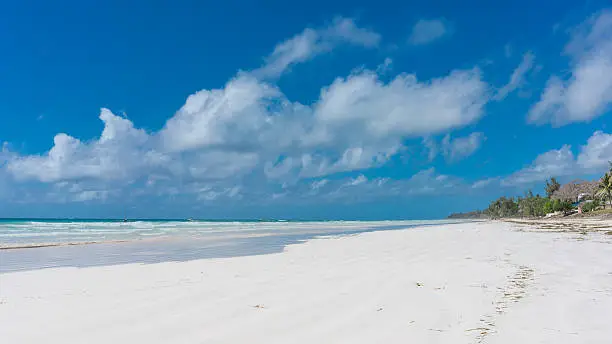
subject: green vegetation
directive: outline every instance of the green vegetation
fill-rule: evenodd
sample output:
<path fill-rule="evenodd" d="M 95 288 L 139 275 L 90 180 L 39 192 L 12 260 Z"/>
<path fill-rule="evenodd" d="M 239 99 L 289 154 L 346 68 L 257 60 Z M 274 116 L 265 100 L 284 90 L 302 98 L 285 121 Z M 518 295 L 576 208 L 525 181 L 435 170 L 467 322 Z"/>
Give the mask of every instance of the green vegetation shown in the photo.
<path fill-rule="evenodd" d="M 488 217 L 486 213 L 485 212 L 480 210 L 476 210 L 476 211 L 467 212 L 463 213 L 459 212 L 460 213 L 453 213 L 447 217 L 450 219 L 484 219 Z"/>
<path fill-rule="evenodd" d="M 543 216 L 547 213 L 544 212 L 544 206 L 548 200 L 548 198 L 543 198 L 539 195 L 533 196 L 533 194 L 530 190 L 523 198 L 519 197 L 517 201 L 518 204 L 519 214 L 525 217 Z"/>
<path fill-rule="evenodd" d="M 518 216 L 523 217 L 538 217 L 543 216 L 549 213 L 558 212 L 567 213 L 573 209 L 572 203 L 568 201 L 559 199 L 552 199 L 538 195 L 533 195 L 530 190 L 524 197 L 518 197 L 518 199 L 502 197 L 492 202 L 486 212 L 489 216 L 493 218 L 514 217 Z"/>
<path fill-rule="evenodd" d="M 584 181 L 576 180 L 562 185 L 554 178 L 547 179 L 545 187 L 546 197 L 535 195 L 530 191 L 526 192 L 523 197 L 509 198 L 504 196 L 492 201 L 484 213 L 493 218 L 516 217 L 540 217 L 552 213 L 559 212 L 565 214 L 571 213 L 577 206 L 583 213 L 593 213 L 598 211 L 602 205 L 605 207 L 606 199 L 609 203 L 611 209 L 612 207 L 612 162 L 610 162 L 610 168 L 609 172 L 605 173 L 599 181 Z"/>
<path fill-rule="evenodd" d="M 520 217 L 539 217 L 554 213 L 568 214 L 574 211 L 586 213 L 599 214 L 607 213 L 612 210 L 612 162 L 610 162 L 610 170 L 603 175 L 599 180 L 589 181 L 575 180 L 562 185 L 554 178 L 547 179 L 545 187 L 546 197 L 542 197 L 538 194 L 534 196 L 531 190 L 527 192 L 521 197 L 509 197 L 503 196 L 491 202 L 486 210 L 451 214 L 450 218 L 480 218 L 484 217 L 495 218 Z M 606 202 L 608 202 L 610 210 L 606 210 Z"/>
<path fill-rule="evenodd" d="M 514 201 L 514 198 L 507 198 L 503 196 L 496 200 L 491 203 L 486 211 L 489 216 L 493 218 L 512 217 L 517 215 L 519 210 L 518 203 Z"/>
<path fill-rule="evenodd" d="M 600 204 L 599 200 L 595 199 L 590 202 L 585 203 L 582 208 L 583 212 L 587 213 L 592 212 L 597 209 L 600 205 Z"/>

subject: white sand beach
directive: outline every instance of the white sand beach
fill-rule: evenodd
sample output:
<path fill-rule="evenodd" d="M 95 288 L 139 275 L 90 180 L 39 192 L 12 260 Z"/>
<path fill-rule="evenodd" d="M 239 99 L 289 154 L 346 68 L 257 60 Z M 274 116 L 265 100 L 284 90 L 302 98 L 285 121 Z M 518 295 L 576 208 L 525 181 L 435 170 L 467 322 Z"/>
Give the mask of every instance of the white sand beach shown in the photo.
<path fill-rule="evenodd" d="M 612 335 L 612 236 L 603 231 L 580 233 L 539 232 L 518 230 L 528 225 L 497 222 L 481 222 L 366 233 L 352 236 L 322 238 L 287 247 L 283 253 L 243 257 L 148 264 L 134 264 L 81 268 L 57 268 L 0 274 L 0 337 L 3 343 L 403 343 L 610 343 Z"/>

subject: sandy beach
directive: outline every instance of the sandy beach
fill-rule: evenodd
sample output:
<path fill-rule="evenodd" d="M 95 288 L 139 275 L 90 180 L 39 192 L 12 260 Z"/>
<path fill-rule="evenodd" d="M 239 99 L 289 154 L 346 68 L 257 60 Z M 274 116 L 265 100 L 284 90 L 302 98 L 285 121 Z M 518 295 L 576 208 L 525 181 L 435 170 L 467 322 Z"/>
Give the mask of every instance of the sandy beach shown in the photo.
<path fill-rule="evenodd" d="M 609 343 L 612 335 L 612 236 L 599 229 L 584 232 L 526 231 L 528 224 L 481 222 L 365 233 L 357 235 L 320 238 L 289 246 L 281 253 L 242 257 L 147 264 L 131 264 L 82 268 L 55 268 L 0 274 L 0 337 L 4 343 L 519 343 Z"/>

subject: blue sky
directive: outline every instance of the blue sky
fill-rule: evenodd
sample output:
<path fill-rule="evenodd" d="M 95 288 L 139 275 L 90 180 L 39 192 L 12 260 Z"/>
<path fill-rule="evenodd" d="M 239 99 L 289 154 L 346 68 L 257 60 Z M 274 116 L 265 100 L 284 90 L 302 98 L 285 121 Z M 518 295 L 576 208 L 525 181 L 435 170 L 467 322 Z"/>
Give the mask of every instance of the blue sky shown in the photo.
<path fill-rule="evenodd" d="M 484 208 L 490 200 L 501 195 L 519 195 L 529 188 L 541 193 L 544 180 L 553 175 L 564 181 L 595 178 L 605 171 L 612 156 L 612 9 L 606 1 L 561 2 L 516 1 L 498 5 L 487 1 L 387 2 L 310 2 L 302 7 L 272 0 L 263 4 L 228 1 L 221 3 L 191 2 L 109 1 L 102 3 L 28 1 L 2 5 L 0 12 L 0 144 L 0 217 L 126 217 L 289 218 L 438 218 L 452 212 Z"/>

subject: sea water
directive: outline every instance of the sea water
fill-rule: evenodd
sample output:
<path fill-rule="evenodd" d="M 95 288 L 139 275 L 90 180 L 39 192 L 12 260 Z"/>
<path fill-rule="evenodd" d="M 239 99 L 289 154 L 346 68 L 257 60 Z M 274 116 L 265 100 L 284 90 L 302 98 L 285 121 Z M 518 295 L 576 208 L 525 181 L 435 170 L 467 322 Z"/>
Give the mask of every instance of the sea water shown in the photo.
<path fill-rule="evenodd" d="M 285 246 L 320 236 L 355 234 L 369 231 L 403 229 L 417 226 L 456 223 L 458 220 L 408 221 L 223 221 L 146 220 L 132 221 L 114 220 L 26 219 L 2 219 L 0 223 L 0 273 L 14 271 L 67 266 L 79 267 L 128 263 L 152 263 L 166 261 L 181 261 L 206 258 L 238 256 L 281 252 Z"/>

